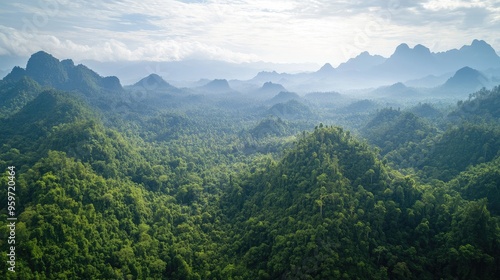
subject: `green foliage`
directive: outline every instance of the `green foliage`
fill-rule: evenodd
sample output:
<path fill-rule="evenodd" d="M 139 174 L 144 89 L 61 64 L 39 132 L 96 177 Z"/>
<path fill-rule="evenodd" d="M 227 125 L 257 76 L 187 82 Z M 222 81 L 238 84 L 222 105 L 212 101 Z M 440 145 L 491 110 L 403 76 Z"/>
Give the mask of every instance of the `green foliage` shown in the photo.
<path fill-rule="evenodd" d="M 456 113 L 473 104 L 478 104 L 473 116 L 459 114 L 464 120 L 446 120 L 433 123 L 406 111 L 383 109 L 366 125 L 366 115 L 351 114 L 342 117 L 326 107 L 311 108 L 294 101 L 272 107 L 289 120 L 267 116 L 267 107 L 239 100 L 153 94 L 154 98 L 125 103 L 128 109 L 120 111 L 111 100 L 126 101 L 134 93 L 125 93 L 117 99 L 114 79 L 104 80 L 83 66 L 74 66 L 71 61 L 51 62 L 46 58 L 55 73 L 41 74 L 38 78 L 60 80 L 61 85 L 73 81 L 79 93 L 43 89 L 29 78 L 1 82 L 0 172 L 15 164 L 17 177 L 16 274 L 8 274 L 6 253 L 0 256 L 1 278 L 10 279 L 493 279 L 500 274 L 499 135 L 494 105 L 498 90 L 479 92 L 457 107 Z M 320 124 L 313 130 L 311 124 L 316 116 L 363 128 L 371 147 L 342 127 Z M 6 211 L 0 212 L 0 236 L 8 236 Z M 6 188 L 1 191 L 0 205 L 7 205 Z M 424 106 L 417 111 L 425 115 L 435 112 Z M 0 184 L 6 187 L 8 178 L 3 172 Z M 7 248 L 6 239 L 1 238 L 0 247 Z"/>
<path fill-rule="evenodd" d="M 0 88 L 0 117 L 2 118 L 9 117 L 17 112 L 23 108 L 26 104 L 34 99 L 41 91 L 41 87 L 33 80 L 26 77 L 22 77 L 16 82 L 10 82 L 4 81 L 2 86 Z"/>
<path fill-rule="evenodd" d="M 272 106 L 268 111 L 268 113 L 277 117 L 284 119 L 300 119 L 311 118 L 314 116 L 312 112 L 309 107 L 303 104 L 296 100 L 290 100 L 283 103 L 279 103 Z"/>
<path fill-rule="evenodd" d="M 426 103 L 419 103 L 418 105 L 410 109 L 410 112 L 414 114 L 419 117 L 430 119 L 434 119 L 439 118 L 443 116 L 442 112 L 434 107 L 432 104 Z"/>
<path fill-rule="evenodd" d="M 461 173 L 450 182 L 450 185 L 455 189 L 462 194 L 463 197 L 469 200 L 474 200 L 486 198 L 488 203 L 488 208 L 494 215 L 500 215 L 500 157 L 497 157 L 496 159 L 490 162 L 477 165 Z"/>
<path fill-rule="evenodd" d="M 418 167 L 421 168 L 426 175 L 445 180 L 450 180 L 460 172 L 465 170 L 469 166 L 490 161 L 497 156 L 500 148 L 500 127 L 496 125 L 492 125 L 484 123 L 477 124 L 466 122 L 454 127 L 451 127 L 436 139 L 431 147 L 431 152 L 420 162 Z"/>
<path fill-rule="evenodd" d="M 497 218 L 491 217 L 483 201 L 467 203 L 448 186 L 437 182 L 435 189 L 428 186 L 419 187 L 411 177 L 404 177 L 396 172 L 387 170 L 373 152 L 340 128 L 320 126 L 312 133 L 301 138 L 294 148 L 279 162 L 260 163 L 242 185 L 238 185 L 227 199 L 234 203 L 225 209 L 230 219 L 236 221 L 233 248 L 235 256 L 248 271 L 245 277 L 251 279 L 259 278 L 259 271 L 266 271 L 271 279 L 282 278 L 305 278 L 314 279 L 359 277 L 364 278 L 425 279 L 438 277 L 479 277 L 483 279 L 493 279 L 496 272 L 495 263 L 498 259 L 499 229 Z M 467 264 L 485 268 L 482 272 L 475 268 L 465 271 L 453 270 L 457 260 L 441 253 L 451 248 L 459 248 L 468 244 L 472 247 L 473 260 L 466 260 Z M 467 220 L 471 217 L 478 217 L 478 212 L 485 217 L 478 225 L 477 220 Z"/>
<path fill-rule="evenodd" d="M 476 118 L 489 119 L 497 120 L 500 119 L 500 86 L 497 86 L 490 90 L 483 89 L 470 95 L 468 100 L 464 101 L 459 101 L 457 105 L 458 108 L 449 115 L 450 119 L 472 119 Z"/>
<path fill-rule="evenodd" d="M 268 118 L 264 120 L 263 120 L 255 127 L 250 131 L 250 134 L 255 138 L 264 138 L 268 136 L 273 136 L 278 137 L 283 136 L 288 134 L 287 131 L 287 125 L 284 121 L 279 118 Z"/>
<path fill-rule="evenodd" d="M 364 130 L 364 135 L 372 144 L 376 145 L 382 149 L 381 152 L 384 155 L 391 151 L 396 150 L 412 143 L 418 143 L 430 135 L 435 134 L 437 129 L 423 119 L 418 117 L 412 113 L 408 112 L 401 112 L 397 110 L 389 109 L 383 109 L 367 124 Z"/>

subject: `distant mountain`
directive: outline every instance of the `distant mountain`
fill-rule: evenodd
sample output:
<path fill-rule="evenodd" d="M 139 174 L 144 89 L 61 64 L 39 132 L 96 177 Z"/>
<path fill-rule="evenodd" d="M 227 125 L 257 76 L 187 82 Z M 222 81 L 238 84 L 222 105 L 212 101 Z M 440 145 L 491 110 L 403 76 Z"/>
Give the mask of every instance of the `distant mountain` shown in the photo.
<path fill-rule="evenodd" d="M 338 100 L 343 98 L 343 97 L 340 93 L 336 92 L 313 92 L 305 95 L 304 98 L 307 100 L 319 103 L 336 103 Z"/>
<path fill-rule="evenodd" d="M 470 44 L 457 49 L 445 52 L 435 53 L 425 46 L 418 44 L 412 47 L 404 43 L 400 44 L 388 59 L 378 55 L 371 55 L 366 51 L 334 68 L 331 64 L 327 63 L 315 72 L 304 72 L 296 74 L 282 73 L 266 71 L 260 72 L 248 82 L 259 83 L 270 81 L 284 85 L 289 90 L 299 92 L 305 92 L 313 90 L 322 91 L 370 88 L 407 81 L 407 86 L 424 87 L 435 87 L 442 84 L 458 69 L 468 66 L 475 69 L 493 71 L 500 68 L 500 58 L 492 47 L 483 40 L 475 40 Z M 500 78 L 496 78 L 499 82 Z"/>
<path fill-rule="evenodd" d="M 402 44 L 397 47 L 393 55 L 387 59 L 384 63 L 379 66 L 374 67 L 373 73 L 384 77 L 390 75 L 397 78 L 400 81 L 419 78 L 431 75 L 441 75 L 465 67 L 469 67 L 481 70 L 500 67 L 500 58 L 495 51 L 489 44 L 482 40 L 474 40 L 470 45 L 466 45 L 458 49 L 450 50 L 445 52 L 433 53 L 426 47 L 421 45 L 417 45 L 412 49 L 406 44 Z"/>
<path fill-rule="evenodd" d="M 418 91 L 412 88 L 407 87 L 406 85 L 400 82 L 399 82 L 389 86 L 384 86 L 377 89 L 372 92 L 375 95 L 379 97 L 392 97 L 401 98 L 414 97 L 419 95 Z"/>
<path fill-rule="evenodd" d="M 3 79 L 7 81 L 16 81 L 25 76 L 30 77 L 42 86 L 49 86 L 63 90 L 75 90 L 80 91 L 86 94 L 91 93 L 95 93 L 103 90 L 106 91 L 119 92 L 123 90 L 119 80 L 115 76 L 106 77 L 102 77 L 90 69 L 83 65 L 74 65 L 73 61 L 69 59 L 61 61 L 46 52 L 40 51 L 31 56 L 27 63 L 26 69 L 18 67 L 14 67 L 12 71 Z"/>
<path fill-rule="evenodd" d="M 296 93 L 283 91 L 278 94 L 271 99 L 267 101 L 267 103 L 274 104 L 287 102 L 291 100 L 300 100 L 300 96 Z"/>
<path fill-rule="evenodd" d="M 222 61 L 197 59 L 191 59 L 179 61 L 140 61 L 126 62 L 122 61 L 112 62 L 101 62 L 89 60 L 80 61 L 102 74 L 107 75 L 117 75 L 124 84 L 132 84 L 151 73 L 155 73 L 161 76 L 172 84 L 176 85 L 181 82 L 190 81 L 196 81 L 202 79 L 207 79 L 212 80 L 221 77 L 230 80 L 234 79 L 245 80 L 251 79 L 258 73 L 262 71 L 273 71 L 295 73 L 302 71 L 309 71 L 317 68 L 317 64 L 305 63 L 292 64 L 288 63 L 287 64 L 260 62 L 238 63 Z M 257 84 L 262 84 L 270 79 L 263 79 Z"/>
<path fill-rule="evenodd" d="M 265 82 L 260 88 L 251 93 L 253 97 L 257 98 L 268 99 L 273 97 L 279 93 L 282 92 L 286 92 L 287 90 L 283 85 L 271 82 Z"/>
<path fill-rule="evenodd" d="M 431 74 L 438 74 L 437 61 L 428 48 L 427 48 L 422 45 L 417 45 L 413 48 L 411 48 L 406 44 L 403 43 L 398 46 L 395 51 L 383 64 L 376 66 L 372 69 L 374 75 L 379 76 L 384 78 L 389 76 L 398 81 L 402 81 L 413 78 L 422 77 Z"/>
<path fill-rule="evenodd" d="M 417 116 L 422 118 L 435 119 L 440 117 L 443 115 L 442 112 L 435 108 L 432 104 L 426 103 L 422 103 L 408 110 L 412 113 Z"/>
<path fill-rule="evenodd" d="M 234 91 L 229 85 L 228 81 L 224 79 L 216 79 L 209 82 L 203 86 L 196 88 L 196 90 L 205 93 L 221 94 L 234 92 Z"/>
<path fill-rule="evenodd" d="M 365 99 L 366 100 L 362 100 L 356 101 L 344 107 L 339 110 L 340 113 L 350 113 L 354 114 L 359 113 L 367 113 L 375 110 L 379 108 L 380 106 L 376 103 L 374 101 Z"/>
<path fill-rule="evenodd" d="M 437 76 L 433 75 L 429 75 L 422 78 L 414 79 L 404 82 L 405 85 L 412 87 L 431 88 L 436 87 L 443 84 L 444 83 L 454 74 L 452 73 L 446 73 L 448 74 L 444 74 Z"/>
<path fill-rule="evenodd" d="M 144 91 L 148 92 L 150 91 L 175 92 L 180 92 L 181 90 L 171 85 L 163 79 L 163 78 L 156 74 L 150 74 L 150 75 L 142 79 L 133 85 L 126 88 L 140 91 Z"/>
<path fill-rule="evenodd" d="M 329 63 L 327 63 L 321 67 L 317 72 L 315 72 L 316 75 L 325 76 L 329 76 L 335 74 L 335 68 Z"/>
<path fill-rule="evenodd" d="M 270 136 L 277 137 L 284 136 L 288 129 L 287 125 L 284 121 L 279 118 L 266 118 L 258 123 L 256 126 L 249 131 L 252 136 L 259 139 L 264 138 Z"/>
<path fill-rule="evenodd" d="M 158 88 L 168 88 L 172 86 L 163 79 L 163 78 L 156 74 L 150 74 L 150 75 L 142 79 L 133 85 L 134 87 L 138 87 L 151 88 L 149 87 Z"/>
<path fill-rule="evenodd" d="M 369 70 L 375 66 L 383 64 L 387 59 L 379 55 L 371 55 L 365 51 L 360 54 L 354 58 L 349 59 L 347 62 L 340 64 L 337 68 L 338 71 L 343 72 L 360 72 Z"/>
<path fill-rule="evenodd" d="M 481 70 L 485 70 L 491 68 L 496 68 L 500 67 L 500 58 L 494 49 L 489 44 L 482 40 L 474 40 L 470 45 L 466 45 L 460 48 L 459 50 L 455 49 L 434 54 L 437 60 L 442 67 L 447 67 L 442 70 L 455 70 L 466 66 Z"/>
<path fill-rule="evenodd" d="M 490 83 L 488 78 L 480 72 L 476 70 L 469 67 L 464 67 L 456 72 L 454 76 L 449 79 L 441 86 L 437 88 L 437 91 L 448 94 L 469 94 L 482 88 L 483 87 L 488 87 Z"/>
<path fill-rule="evenodd" d="M 267 82 L 280 83 L 286 82 L 295 78 L 301 74 L 297 74 L 279 73 L 275 71 L 261 71 L 253 78 L 249 81 L 260 84 Z"/>
<path fill-rule="evenodd" d="M 277 84 L 270 82 L 265 82 L 261 88 L 261 90 L 266 91 L 272 90 L 273 91 L 279 90 L 280 91 L 286 91 L 286 90 L 281 84 Z"/>
<path fill-rule="evenodd" d="M 278 103 L 273 106 L 268 110 L 268 114 L 276 116 L 283 119 L 294 119 L 309 118 L 313 116 L 313 114 L 309 107 L 300 102 L 296 100 L 291 100 L 285 103 Z"/>
<path fill-rule="evenodd" d="M 213 61 L 156 62 L 152 64 L 131 62 L 127 64 L 94 63 L 109 73 L 113 70 L 119 71 L 118 66 L 123 66 L 134 75 L 141 72 L 137 69 L 144 69 L 144 73 L 159 72 L 165 78 L 178 87 L 190 87 L 199 92 L 210 93 L 221 93 L 234 92 L 237 88 L 240 92 L 269 91 L 266 99 L 281 91 L 293 91 L 301 94 L 313 91 L 321 91 L 325 92 L 337 90 L 374 88 L 403 81 L 407 87 L 435 87 L 442 84 L 458 69 L 468 67 L 487 73 L 491 83 L 499 83 L 500 58 L 489 44 L 481 40 L 475 40 L 469 45 L 444 52 L 434 53 L 425 46 L 418 44 L 411 48 L 408 44 L 400 44 L 389 58 L 363 52 L 335 68 L 327 62 L 316 71 L 296 73 L 296 74 L 267 70 L 275 64 L 257 63 L 244 64 L 239 65 Z M 7 81 L 17 81 L 26 76 L 31 78 L 42 86 L 51 86 L 58 89 L 71 91 L 77 90 L 89 95 L 103 91 L 120 93 L 123 89 L 117 77 L 103 77 L 84 65 L 76 65 L 69 59 L 61 61 L 46 52 L 41 51 L 32 55 L 28 61 L 25 69 L 16 66 L 3 80 Z M 214 69 L 218 66 L 223 68 L 218 76 L 228 79 L 238 75 L 232 75 L 230 70 L 246 72 L 245 77 L 255 76 L 248 80 L 231 81 L 232 88 L 229 84 L 218 84 L 212 77 L 201 84 L 192 84 L 193 80 L 181 82 L 172 78 L 196 76 L 200 73 L 207 73 L 206 69 Z M 137 90 L 141 87 L 147 91 L 147 87 L 157 87 L 163 91 L 175 91 L 175 88 L 155 74 L 148 78 L 132 85 Z M 283 88 L 271 88 L 272 84 L 280 84 Z M 258 64 L 263 68 L 257 69 Z M 217 75 L 212 72 L 209 76 Z M 103 67 L 111 65 L 109 69 Z"/>

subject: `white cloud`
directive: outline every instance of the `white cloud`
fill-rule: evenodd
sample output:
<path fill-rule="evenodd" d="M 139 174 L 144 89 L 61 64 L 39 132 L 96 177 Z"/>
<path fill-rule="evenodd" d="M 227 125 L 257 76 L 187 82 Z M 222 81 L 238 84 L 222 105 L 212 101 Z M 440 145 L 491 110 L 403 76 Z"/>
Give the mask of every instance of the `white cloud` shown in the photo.
<path fill-rule="evenodd" d="M 460 8 L 476 8 L 480 7 L 484 8 L 488 6 L 487 2 L 483 1 L 467 1 L 447 0 L 431 0 L 422 4 L 425 9 L 436 11 L 451 10 L 452 10 Z"/>
<path fill-rule="evenodd" d="M 452 48 L 461 46 L 476 38 L 498 43 L 500 12 L 494 0 L 477 1 L 397 0 L 386 1 L 376 0 L 358 1 L 296 0 L 256 1 L 244 0 L 168 0 L 164 1 L 152 0 L 135 1 L 130 0 L 90 1 L 49 0 L 44 2 L 33 1 L 15 2 L 0 4 L 0 52 L 26 56 L 35 51 L 42 49 L 61 57 L 103 60 L 177 60 L 189 58 L 203 58 L 229 60 L 237 62 L 259 60 L 279 62 L 331 62 L 336 65 L 365 50 L 382 55 L 390 55 L 396 46 L 402 42 Z"/>
<path fill-rule="evenodd" d="M 78 60 L 91 59 L 102 61 L 129 61 L 138 60 L 165 61 L 180 60 L 190 58 L 198 58 L 241 62 L 256 61 L 257 57 L 243 53 L 235 52 L 231 50 L 204 44 L 199 42 L 186 42 L 171 40 L 153 41 L 143 44 L 136 48 L 132 48 L 127 44 L 121 41 L 114 39 L 104 40 L 100 43 L 96 45 L 86 44 L 80 44 L 68 39 L 62 40 L 55 36 L 51 35 L 46 35 L 26 34 L 4 26 L 0 26 L 0 54 L 8 54 L 22 56 L 28 56 L 40 50 L 44 50 L 60 58 L 73 58 Z M 32 42 L 39 42 L 33 45 Z"/>

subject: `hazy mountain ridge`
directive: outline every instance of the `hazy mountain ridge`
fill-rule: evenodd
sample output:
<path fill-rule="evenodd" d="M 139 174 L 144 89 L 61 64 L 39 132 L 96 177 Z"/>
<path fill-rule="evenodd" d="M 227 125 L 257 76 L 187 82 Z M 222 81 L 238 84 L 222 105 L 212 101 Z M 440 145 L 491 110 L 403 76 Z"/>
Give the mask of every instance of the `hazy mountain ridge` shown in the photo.
<path fill-rule="evenodd" d="M 491 83 L 489 79 L 481 72 L 469 67 L 464 67 L 460 69 L 437 90 L 445 91 L 467 93 L 474 92 L 484 87 L 490 87 Z"/>
<path fill-rule="evenodd" d="M 0 170 L 15 164 L 19 183 L 18 235 L 16 271 L 21 279 L 49 278 L 78 279 L 381 279 L 496 279 L 500 269 L 500 233 L 498 193 L 500 130 L 498 126 L 499 88 L 478 91 L 462 102 L 435 104 L 445 111 L 423 105 L 412 114 L 415 100 L 403 100 L 400 93 L 413 88 L 398 82 L 387 88 L 394 91 L 388 100 L 396 104 L 411 105 L 411 109 L 378 109 L 389 104 L 378 100 L 347 100 L 346 95 L 333 92 L 310 93 L 303 97 L 291 92 L 281 92 L 273 97 L 277 105 L 250 99 L 251 92 L 233 94 L 229 81 L 220 79 L 203 82 L 178 94 L 169 94 L 170 85 L 159 76 L 151 75 L 131 86 L 151 90 L 151 94 L 139 94 L 127 88 L 119 94 L 100 89 L 96 92 L 78 89 L 78 93 L 45 89 L 27 75 L 20 75 L 20 81 L 5 80 L 0 83 L 0 99 L 8 106 L 21 109 L 1 117 Z M 37 79 L 64 87 L 68 81 L 79 79 L 65 69 L 74 69 L 70 60 L 52 64 L 49 73 L 34 73 Z M 301 78 L 325 80 L 324 74 L 304 73 Z M 83 71 L 89 81 L 97 78 L 83 66 L 74 71 Z M 357 127 L 365 130 L 366 140 L 349 129 Z M 3 253 L 0 270 L 7 272 L 7 255 Z M 465 68 L 465 75 L 478 78 L 478 71 Z M 95 104 L 96 97 L 110 108 L 105 110 Z M 437 100 L 437 94 L 430 91 L 423 95 Z M 8 229 L 6 219 L 0 219 L 0 228 Z M 323 73 L 337 72 L 327 65 Z M 209 95 L 197 87 L 213 90 Z M 268 84 L 272 89 L 284 86 Z"/>
<path fill-rule="evenodd" d="M 275 96 L 281 92 L 287 92 L 287 89 L 280 84 L 275 83 L 271 82 L 265 82 L 262 86 L 253 92 L 252 91 L 251 96 L 260 99 L 267 99 L 271 98 Z"/>
<path fill-rule="evenodd" d="M 354 58 L 349 59 L 348 61 L 340 64 L 337 68 L 338 71 L 347 72 L 353 72 L 353 73 L 366 71 L 370 69 L 375 66 L 383 64 L 387 59 L 379 55 L 372 55 L 365 51 L 360 54 Z"/>
<path fill-rule="evenodd" d="M 263 95 L 268 99 L 282 91 L 293 91 L 303 95 L 312 92 L 345 91 L 351 89 L 381 88 L 372 92 L 381 96 L 390 96 L 394 94 L 418 96 L 421 92 L 442 94 L 447 92 L 451 94 L 456 91 L 461 94 L 479 89 L 483 86 L 488 88 L 500 80 L 500 64 L 500 58 L 489 44 L 481 40 L 475 40 L 470 44 L 457 49 L 435 53 L 423 45 L 417 45 L 412 48 L 403 43 L 398 46 L 390 57 L 386 58 L 364 52 L 334 68 L 331 64 L 326 63 L 316 71 L 293 74 L 284 72 L 270 71 L 261 71 L 250 80 L 233 80 L 229 83 L 236 86 L 238 90 L 233 89 L 229 84 L 216 86 L 209 81 L 216 83 L 217 79 L 202 80 L 198 83 L 180 83 L 192 89 L 194 93 L 220 93 L 239 92 L 256 96 Z M 42 85 L 50 85 L 63 90 L 106 91 L 122 91 L 120 81 L 115 77 L 102 77 L 84 65 L 74 65 L 72 60 L 59 60 L 44 52 L 38 52 L 29 59 L 26 69 L 15 67 L 3 80 L 14 81 L 24 76 L 29 76 Z M 180 93 L 184 91 L 164 80 L 165 76 L 157 73 L 136 79 L 135 83 L 127 88 L 141 91 L 148 90 L 144 87 L 163 87 L 163 91 Z M 474 69 L 482 73 L 475 78 L 457 71 L 461 69 Z M 190 64 L 195 72 L 200 66 L 194 63 L 183 65 L 185 71 Z M 280 90 L 269 88 L 274 84 L 282 86 Z M 453 81 L 457 79 L 464 79 L 463 85 Z M 407 88 L 395 88 L 403 82 Z M 459 74 L 455 79 L 445 80 Z M 438 88 L 434 90 L 421 90 Z M 169 71 L 175 71 L 175 67 Z"/>
<path fill-rule="evenodd" d="M 118 62 L 101 62 L 89 60 L 84 60 L 80 62 L 108 75 L 117 75 L 126 85 L 134 83 L 140 79 L 150 74 L 155 73 L 174 84 L 190 81 L 196 81 L 202 79 L 206 79 L 211 80 L 223 77 L 229 80 L 234 79 L 246 80 L 251 78 L 261 71 L 275 71 L 295 73 L 309 69 L 314 69 L 317 65 L 312 63 L 308 64 L 285 64 L 260 62 L 244 63 L 240 63 L 212 60 L 195 60 L 173 61 L 140 61 Z"/>
<path fill-rule="evenodd" d="M 152 74 L 142 79 L 130 87 L 138 88 L 142 87 L 147 90 L 150 89 L 150 90 L 161 89 L 177 89 L 171 85 L 163 79 L 163 78 L 156 74 Z"/>
<path fill-rule="evenodd" d="M 196 88 L 194 88 L 194 90 L 201 93 L 216 94 L 222 94 L 233 93 L 236 91 L 235 90 L 231 88 L 227 80 L 225 79 L 215 79 L 200 87 Z"/>
<path fill-rule="evenodd" d="M 301 92 L 306 88 L 313 90 L 332 90 L 375 87 L 411 80 L 414 86 L 432 87 L 436 86 L 444 80 L 439 77 L 466 67 L 472 68 L 482 71 L 500 68 L 500 58 L 492 47 L 483 40 L 475 40 L 470 44 L 457 49 L 437 53 L 431 52 L 429 48 L 419 44 L 411 48 L 405 43 L 399 45 L 391 56 L 386 58 L 364 52 L 335 68 L 327 63 L 315 72 L 307 72 L 295 74 L 272 72 L 259 72 L 250 82 L 270 81 L 276 83 L 281 83 L 287 88 Z M 435 77 L 433 83 L 428 77 Z"/>

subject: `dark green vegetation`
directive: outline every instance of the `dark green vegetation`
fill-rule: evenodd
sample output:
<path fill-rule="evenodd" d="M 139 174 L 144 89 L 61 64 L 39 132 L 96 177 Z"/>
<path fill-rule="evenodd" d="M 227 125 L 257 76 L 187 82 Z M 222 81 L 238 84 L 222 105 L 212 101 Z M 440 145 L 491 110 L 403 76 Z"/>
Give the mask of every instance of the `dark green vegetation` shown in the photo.
<path fill-rule="evenodd" d="M 53 72 L 32 76 L 29 70 L 18 69 L 0 84 L 0 171 L 16 165 L 17 178 L 16 273 L 7 272 L 6 253 L 0 255 L 0 269 L 5 279 L 495 279 L 500 273 L 500 113 L 500 88 L 480 91 L 445 112 L 428 103 L 409 108 L 349 113 L 334 106 L 317 106 L 301 99 L 275 104 L 247 100 L 242 96 L 202 96 L 164 85 L 154 93 L 154 82 L 148 82 L 148 89 L 141 93 L 125 90 L 85 68 L 66 61 L 59 64 L 45 57 Z M 6 210 L 0 212 L 0 248 L 7 248 Z M 7 205 L 6 188 L 2 187 L 1 206 Z M 7 186 L 7 175 L 2 175 L 0 185 Z M 36 59 L 28 67 L 36 67 Z"/>

